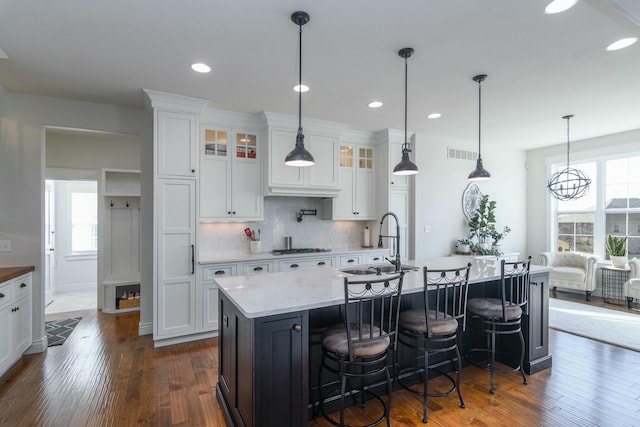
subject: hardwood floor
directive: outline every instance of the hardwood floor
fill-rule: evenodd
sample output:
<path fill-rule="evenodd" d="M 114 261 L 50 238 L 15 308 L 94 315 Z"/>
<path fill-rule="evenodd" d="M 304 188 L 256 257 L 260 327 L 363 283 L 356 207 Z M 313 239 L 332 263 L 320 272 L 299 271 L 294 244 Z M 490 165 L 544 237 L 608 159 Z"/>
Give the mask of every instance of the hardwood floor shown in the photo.
<path fill-rule="evenodd" d="M 108 315 L 92 310 L 47 316 L 47 319 L 84 316 L 64 346 L 50 347 L 46 353 L 26 356 L 21 367 L 12 372 L 0 389 L 0 426 L 224 426 L 224 419 L 215 395 L 217 376 L 217 339 L 154 349 L 151 336 L 137 337 L 138 314 Z M 523 385 L 519 373 L 497 375 L 495 396 L 488 393 L 489 373 L 472 367 L 463 370 L 463 394 L 467 409 L 461 409 L 456 396 L 429 400 L 429 426 L 469 425 L 474 426 L 640 426 L 640 353 L 551 330 L 550 337 L 554 368 L 529 376 L 529 385 Z M 421 399 L 403 390 L 393 394 L 392 423 L 395 427 L 421 425 Z M 329 426 L 325 419 L 309 422 L 312 427 Z M 354 418 L 364 416 L 355 408 Z M 430 387 L 437 387 L 439 381 L 430 381 Z"/>

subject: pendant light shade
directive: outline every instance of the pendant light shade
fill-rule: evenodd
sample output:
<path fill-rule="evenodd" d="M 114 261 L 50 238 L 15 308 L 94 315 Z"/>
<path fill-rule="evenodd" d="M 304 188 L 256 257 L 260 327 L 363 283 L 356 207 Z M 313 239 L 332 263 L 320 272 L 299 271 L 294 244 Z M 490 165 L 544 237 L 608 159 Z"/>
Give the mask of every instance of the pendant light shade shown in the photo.
<path fill-rule="evenodd" d="M 562 117 L 567 120 L 567 166 L 562 170 L 550 176 L 547 187 L 551 196 L 559 200 L 565 201 L 580 198 L 587 194 L 591 181 L 582 171 L 570 167 L 570 162 L 569 158 L 570 148 L 569 122 L 573 115 L 567 115 Z"/>
<path fill-rule="evenodd" d="M 288 153 L 285 159 L 285 164 L 290 166 L 303 167 L 314 165 L 315 161 L 311 153 L 304 148 L 304 136 L 301 122 L 302 114 L 301 110 L 302 102 L 302 91 L 298 90 L 298 108 L 299 124 L 296 139 L 295 147 L 292 151 Z M 299 26 L 299 78 L 298 87 L 300 88 L 302 84 L 302 26 L 308 22 L 310 17 L 306 12 L 300 11 L 292 13 L 291 18 L 292 22 Z"/>
<path fill-rule="evenodd" d="M 398 53 L 401 57 L 405 59 L 405 96 L 404 109 L 405 107 L 404 116 L 404 143 L 402 149 L 402 157 L 400 162 L 394 167 L 393 174 L 396 175 L 412 175 L 418 173 L 418 167 L 411 161 L 409 155 L 410 151 L 407 135 L 407 112 L 408 72 L 407 59 L 413 54 L 414 50 L 413 48 L 403 48 Z"/>
<path fill-rule="evenodd" d="M 482 181 L 490 179 L 491 177 L 490 173 L 484 168 L 481 156 L 481 82 L 486 79 L 487 75 L 482 74 L 474 77 L 473 76 L 473 80 L 478 83 L 478 128 L 478 157 L 475 169 L 469 174 L 468 179 L 470 181 Z"/>

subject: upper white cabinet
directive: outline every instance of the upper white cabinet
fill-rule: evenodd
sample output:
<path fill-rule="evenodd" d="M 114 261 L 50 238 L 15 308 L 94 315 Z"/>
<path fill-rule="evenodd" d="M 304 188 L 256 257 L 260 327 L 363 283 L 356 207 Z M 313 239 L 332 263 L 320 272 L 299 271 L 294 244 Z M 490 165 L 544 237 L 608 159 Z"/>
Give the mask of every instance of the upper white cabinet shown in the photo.
<path fill-rule="evenodd" d="M 285 165 L 284 160 L 287 154 L 294 148 L 297 134 L 297 118 L 273 113 L 265 113 L 268 125 L 266 195 L 282 195 L 328 197 L 336 197 L 341 190 L 338 175 L 338 140 L 345 125 L 308 119 L 303 120 L 304 138 L 305 148 L 315 157 L 315 165 L 308 167 L 294 167 Z"/>
<path fill-rule="evenodd" d="M 169 111 L 156 111 L 156 120 L 158 132 L 157 145 L 157 174 L 161 176 L 174 177 L 195 177 L 196 173 L 197 157 L 196 149 L 197 145 L 196 121 L 194 115 Z"/>
<path fill-rule="evenodd" d="M 339 220 L 372 220 L 377 218 L 376 205 L 376 163 L 377 151 L 375 146 L 368 143 L 346 142 L 358 139 L 346 137 L 339 143 L 339 181 L 341 188 L 340 194 L 334 200 L 326 199 L 324 213 L 332 213 L 328 219 Z M 365 135 L 359 139 L 364 140 L 368 139 Z"/>
<path fill-rule="evenodd" d="M 263 220 L 263 203 L 261 175 L 261 158 L 262 154 L 259 144 L 259 132 L 227 128 L 209 124 L 201 124 L 200 165 L 200 220 L 224 221 L 229 220 Z"/>

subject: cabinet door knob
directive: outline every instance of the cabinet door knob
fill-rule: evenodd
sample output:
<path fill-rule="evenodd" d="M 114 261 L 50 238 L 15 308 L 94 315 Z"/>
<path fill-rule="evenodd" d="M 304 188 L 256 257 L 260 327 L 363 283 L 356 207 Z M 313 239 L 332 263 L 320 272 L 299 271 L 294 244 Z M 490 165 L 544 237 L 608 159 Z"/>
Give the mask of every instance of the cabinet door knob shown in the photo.
<path fill-rule="evenodd" d="M 5 294 L 1 293 L 0 294 L 0 298 L 4 298 L 5 296 Z"/>
<path fill-rule="evenodd" d="M 301 325 L 295 324 L 294 325 L 292 329 L 296 332 L 301 332 L 302 328 Z"/>
<path fill-rule="evenodd" d="M 21 283 L 20 286 L 20 288 L 24 288 L 28 286 L 27 285 L 26 283 Z"/>
<path fill-rule="evenodd" d="M 195 173 L 195 169 L 191 169 L 191 172 L 194 173 Z"/>

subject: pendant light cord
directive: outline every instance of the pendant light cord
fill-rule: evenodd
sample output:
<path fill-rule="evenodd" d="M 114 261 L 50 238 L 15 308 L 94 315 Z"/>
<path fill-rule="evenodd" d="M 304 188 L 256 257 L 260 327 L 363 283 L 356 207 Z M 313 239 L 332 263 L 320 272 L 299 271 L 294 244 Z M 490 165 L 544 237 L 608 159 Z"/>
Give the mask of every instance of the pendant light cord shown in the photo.
<path fill-rule="evenodd" d="M 566 118 L 567 122 L 567 170 L 569 169 L 570 163 L 570 139 L 569 126 L 569 122 L 572 116 L 567 116 L 563 117 Z"/>
<path fill-rule="evenodd" d="M 478 110 L 478 148 L 479 146 L 478 158 L 481 159 L 481 105 L 482 107 L 481 100 L 481 85 L 482 79 L 478 79 L 478 90 L 479 94 L 478 99 L 479 100 L 478 105 L 479 105 Z"/>
<path fill-rule="evenodd" d="M 405 154 L 405 150 L 408 150 L 407 127 L 407 114 L 408 82 L 408 57 L 405 57 L 405 92 L 404 115 L 404 138 L 403 155 Z"/>
<path fill-rule="evenodd" d="M 301 111 L 302 107 L 302 84 L 301 80 L 302 70 L 302 26 L 300 23 L 299 28 L 299 83 L 298 87 L 299 99 L 299 121 L 298 134 L 302 133 L 301 119 L 302 113 Z"/>

